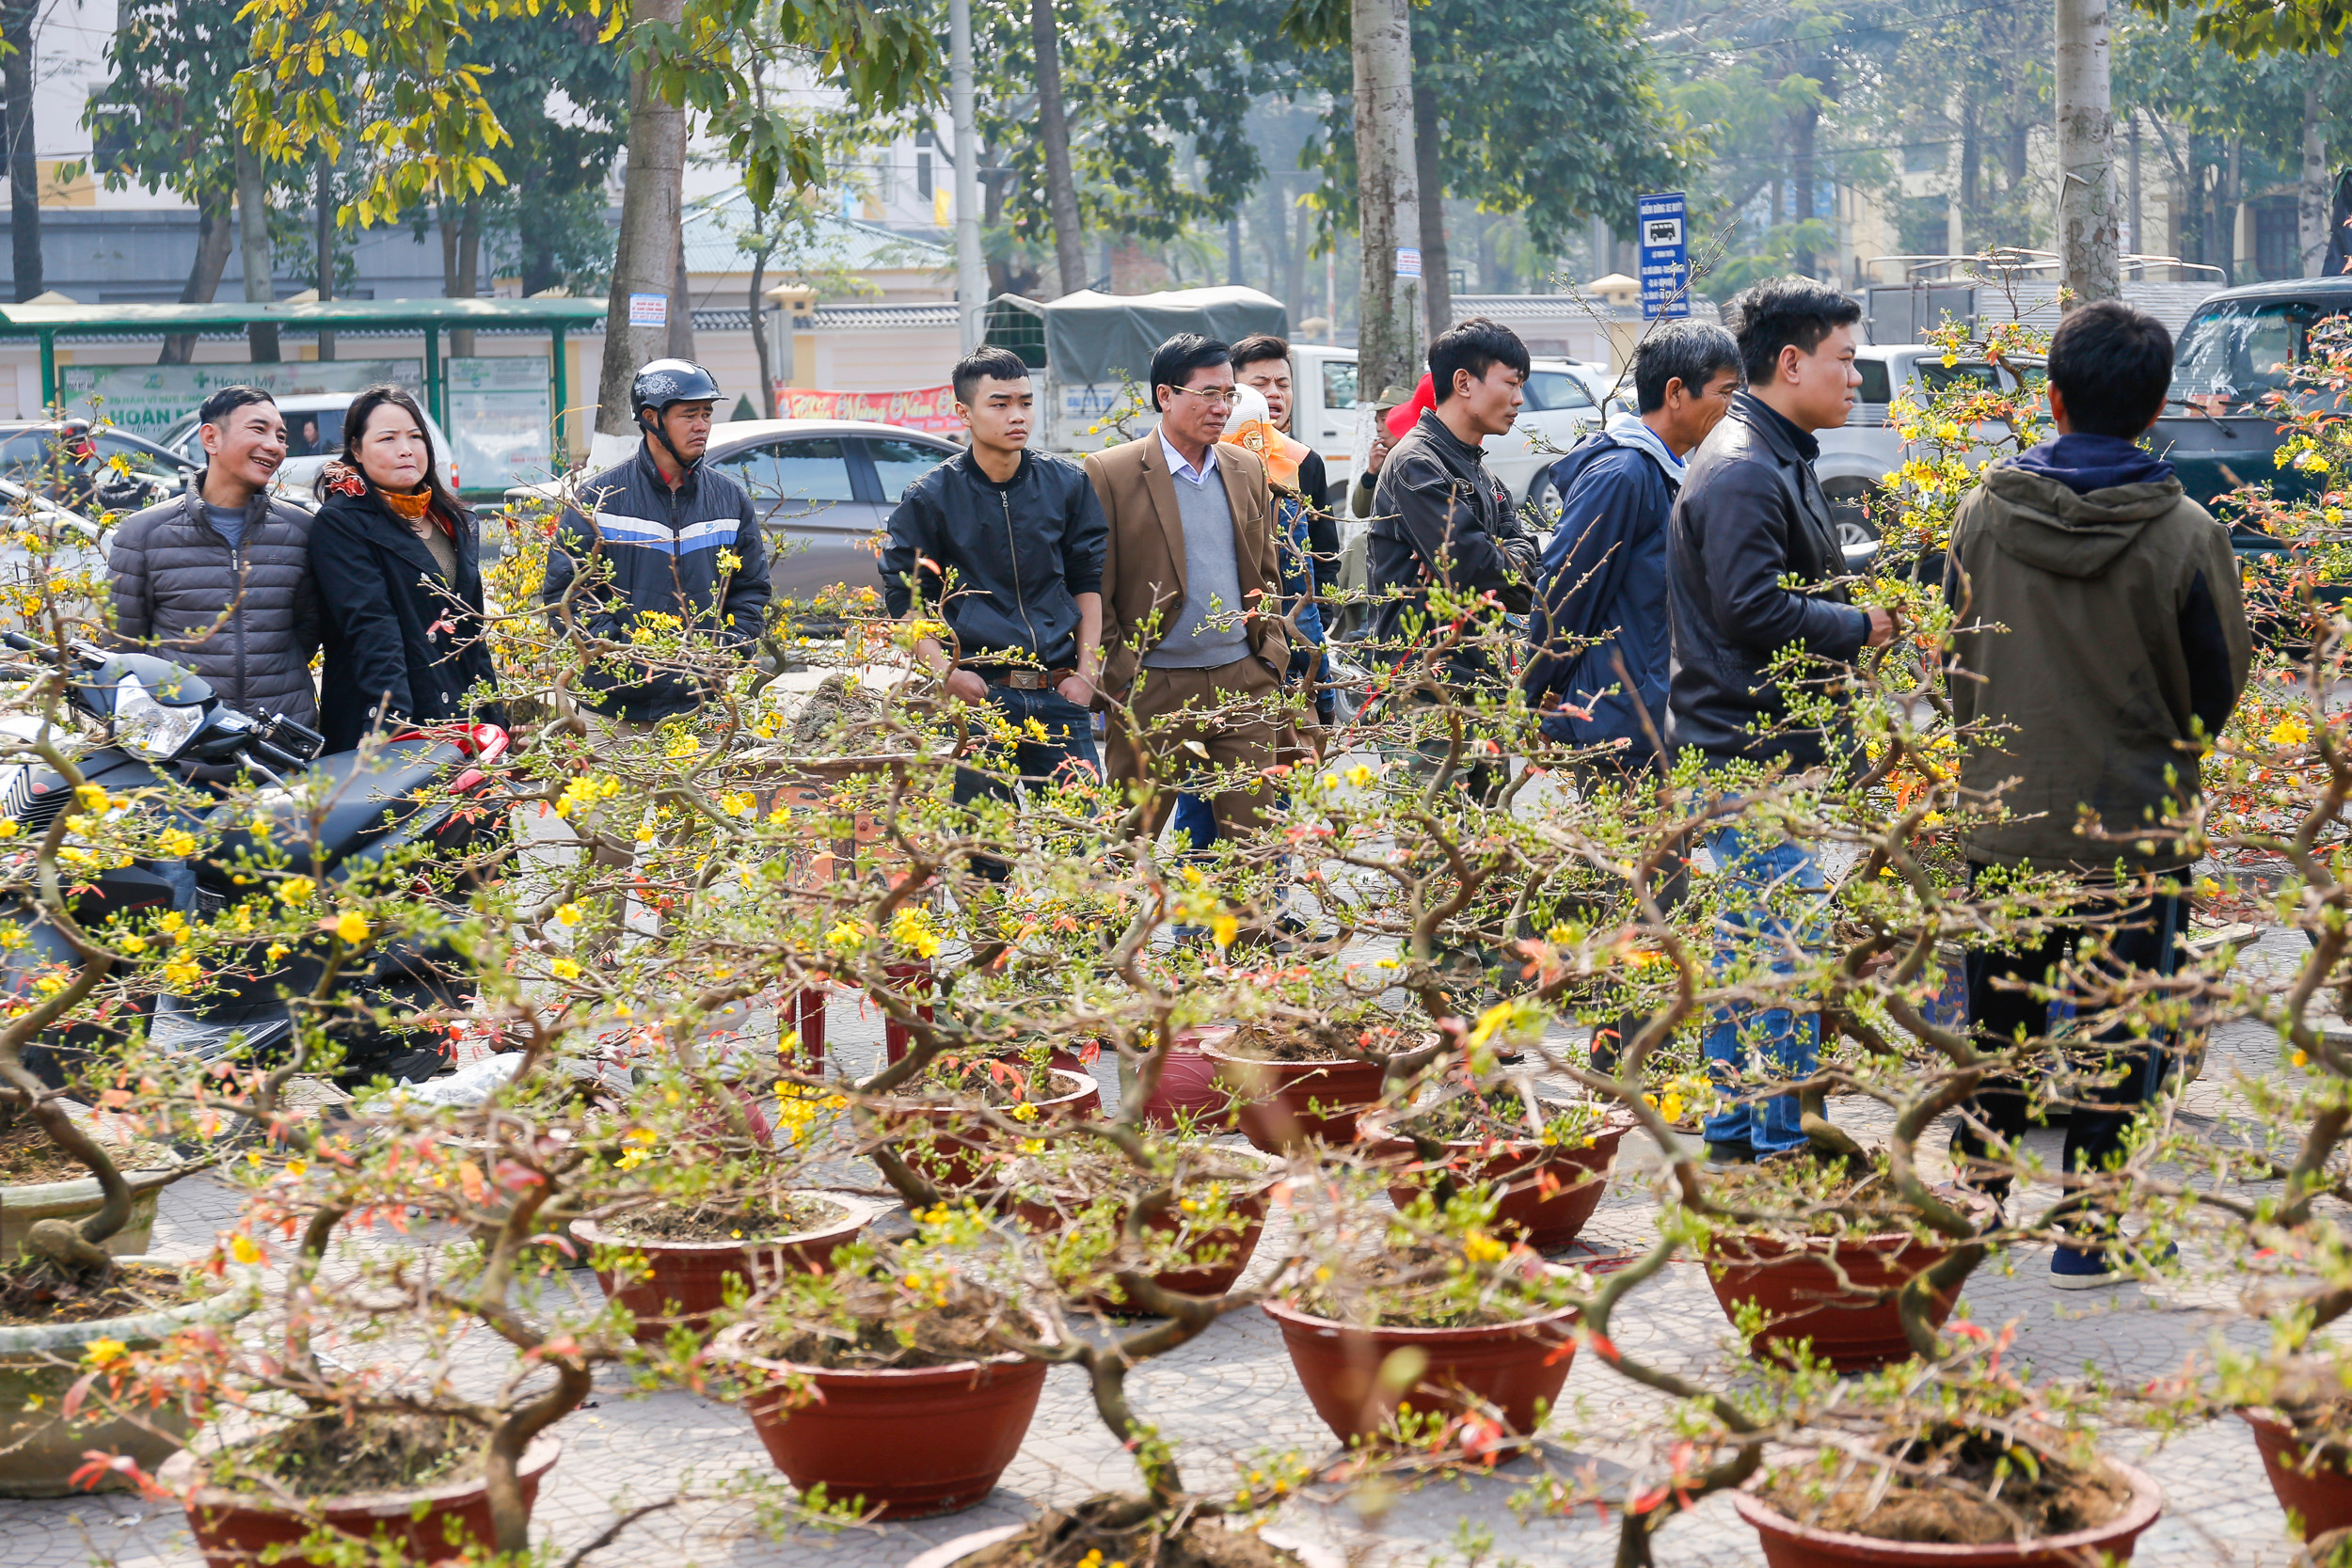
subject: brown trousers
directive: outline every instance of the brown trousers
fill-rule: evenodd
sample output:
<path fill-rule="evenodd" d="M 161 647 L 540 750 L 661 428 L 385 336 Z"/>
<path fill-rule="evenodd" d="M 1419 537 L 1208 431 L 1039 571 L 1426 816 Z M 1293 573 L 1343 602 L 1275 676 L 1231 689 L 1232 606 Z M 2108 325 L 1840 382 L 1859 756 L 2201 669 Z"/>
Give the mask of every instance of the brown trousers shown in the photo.
<path fill-rule="evenodd" d="M 1130 734 L 1120 713 L 1112 711 L 1107 725 L 1105 766 L 1110 780 L 1131 785 L 1144 778 L 1146 750 L 1159 792 L 1145 831 L 1155 838 L 1174 807 L 1176 793 L 1189 789 L 1207 794 L 1222 837 L 1255 832 L 1279 789 L 1262 771 L 1279 761 L 1297 759 L 1299 745 L 1282 711 L 1279 682 L 1259 658 L 1246 658 L 1209 670 L 1143 668 L 1131 705 L 1139 735 Z M 1189 722 L 1182 717 L 1188 709 L 1205 715 L 1232 707 L 1244 710 Z M 1212 771 L 1229 775 L 1212 789 L 1205 776 Z M 1205 762 L 1188 742 L 1207 752 Z"/>

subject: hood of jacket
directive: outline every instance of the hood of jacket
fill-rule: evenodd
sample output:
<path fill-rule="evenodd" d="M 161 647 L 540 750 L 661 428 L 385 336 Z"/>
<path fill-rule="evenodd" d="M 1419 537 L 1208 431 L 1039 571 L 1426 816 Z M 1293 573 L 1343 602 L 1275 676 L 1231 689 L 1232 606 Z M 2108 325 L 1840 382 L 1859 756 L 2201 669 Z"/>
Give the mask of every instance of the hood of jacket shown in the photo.
<path fill-rule="evenodd" d="M 2120 436 L 2079 433 L 2059 436 L 2017 455 L 2014 466 L 2057 481 L 2080 493 L 2140 483 L 2157 483 L 2173 475 L 2172 465 Z"/>
<path fill-rule="evenodd" d="M 2016 458 L 1994 467 L 1983 481 L 1990 499 L 1996 502 L 1987 519 L 1992 537 L 2002 552 L 2026 564 L 2065 578 L 2089 578 L 2102 576 L 2150 524 L 2168 514 L 2183 495 L 2183 486 L 2167 466 L 2164 478 L 2082 491 L 2043 468 L 2029 467 Z"/>

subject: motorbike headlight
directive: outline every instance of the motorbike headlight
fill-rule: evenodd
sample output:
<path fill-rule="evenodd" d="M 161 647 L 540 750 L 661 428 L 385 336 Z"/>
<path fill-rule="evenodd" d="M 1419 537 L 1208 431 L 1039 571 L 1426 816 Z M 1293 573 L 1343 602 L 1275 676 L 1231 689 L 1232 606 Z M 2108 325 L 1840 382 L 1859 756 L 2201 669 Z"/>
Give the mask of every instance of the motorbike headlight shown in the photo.
<path fill-rule="evenodd" d="M 118 685 L 114 712 L 116 740 L 124 749 L 150 761 L 166 762 L 177 755 L 194 736 L 204 721 L 205 710 L 201 705 L 167 705 L 161 704 L 135 676 L 125 675 Z"/>

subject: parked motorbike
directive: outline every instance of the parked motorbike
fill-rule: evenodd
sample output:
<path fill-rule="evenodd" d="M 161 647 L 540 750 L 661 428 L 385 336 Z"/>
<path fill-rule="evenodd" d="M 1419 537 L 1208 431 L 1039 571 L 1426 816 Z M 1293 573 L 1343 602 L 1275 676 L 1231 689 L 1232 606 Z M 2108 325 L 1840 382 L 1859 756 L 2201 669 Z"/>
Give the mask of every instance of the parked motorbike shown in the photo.
<path fill-rule="evenodd" d="M 319 756 L 323 736 L 280 714 L 249 715 L 224 705 L 202 676 L 163 658 L 73 642 L 65 654 L 72 706 L 108 730 L 112 743 L 75 759 L 86 780 L 117 795 L 146 787 L 249 775 L 266 787 L 207 822 L 206 846 L 192 861 L 195 915 L 208 918 L 269 888 L 253 867 L 282 861 L 324 889 L 420 851 L 424 863 L 453 861 L 504 827 L 489 770 L 508 749 L 506 733 L 493 725 L 453 725 L 398 734 L 373 749 Z M 210 1059 L 235 1051 L 243 1060 L 280 1059 L 293 1044 L 294 1016 L 287 998 L 311 994 L 325 973 L 326 941 L 321 936 L 272 960 L 265 938 L 242 950 L 213 947 L 212 981 L 202 996 L 147 1001 L 61 1032 L 27 1051 L 27 1066 L 56 1086 L 119 1032 L 143 1022 L 159 1046 Z M 338 972 L 325 1027 L 344 1048 L 342 1080 L 421 1080 L 444 1065 L 440 1040 L 403 1018 L 461 1002 L 452 979 L 463 967 L 446 943 L 386 941 Z M 72 892 L 70 914 L 87 928 L 117 916 L 160 916 L 179 900 L 172 877 L 138 861 L 99 871 Z M 0 913 L 24 938 L 0 953 L 0 983 L 8 994 L 30 994 L 37 974 L 77 958 L 70 941 L 29 897 Z M 17 822 L 19 843 L 44 832 L 73 801 L 65 778 L 30 761 L 0 769 L 0 815 Z M 11 632 L 7 645 L 54 664 L 58 653 Z"/>

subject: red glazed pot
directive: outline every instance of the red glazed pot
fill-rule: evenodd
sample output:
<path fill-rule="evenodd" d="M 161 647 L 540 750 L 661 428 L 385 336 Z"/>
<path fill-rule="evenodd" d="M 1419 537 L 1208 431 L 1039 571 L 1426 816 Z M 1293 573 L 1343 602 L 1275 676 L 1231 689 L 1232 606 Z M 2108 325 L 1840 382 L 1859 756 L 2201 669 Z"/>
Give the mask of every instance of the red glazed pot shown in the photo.
<path fill-rule="evenodd" d="M 1520 1238 L 1536 1250 L 1558 1250 L 1573 1243 L 1607 1192 L 1607 1177 L 1621 1139 L 1636 1123 L 1629 1112 L 1610 1114 L 1586 1148 L 1548 1147 L 1530 1140 L 1493 1141 L 1461 1140 L 1447 1142 L 1447 1164 L 1459 1183 L 1499 1185 L 1495 1229 Z M 1390 1184 L 1388 1191 L 1400 1209 L 1410 1202 L 1435 1175 L 1431 1172 Z M 1393 1148 L 1406 1160 L 1418 1159 L 1413 1144 L 1400 1140 Z"/>
<path fill-rule="evenodd" d="M 1317 1414 L 1342 1441 L 1375 1436 L 1405 1402 L 1421 1413 L 1464 1414 L 1466 1395 L 1499 1410 L 1512 1435 L 1531 1437 L 1539 1422 L 1538 1406 L 1555 1402 L 1570 1369 L 1575 1347 L 1572 1307 L 1513 1323 L 1470 1327 L 1357 1327 L 1304 1313 L 1269 1300 L 1260 1305 L 1279 1325 L 1295 1369 Z M 1427 1360 L 1416 1386 L 1403 1394 L 1380 1386 L 1379 1372 L 1391 1353 L 1408 1350 L 1420 1352 Z"/>
<path fill-rule="evenodd" d="M 723 1308 L 727 1279 L 739 1279 L 746 1293 L 765 1279 L 789 1270 L 814 1274 L 825 1272 L 835 1249 L 852 1241 L 882 1211 L 878 1205 L 858 1197 L 813 1190 L 790 1196 L 825 1201 L 841 1211 L 840 1218 L 814 1229 L 781 1238 L 718 1242 L 673 1242 L 639 1239 L 612 1231 L 585 1219 L 571 1222 L 572 1236 L 590 1246 L 606 1246 L 644 1257 L 646 1271 L 621 1284 L 614 1271 L 598 1268 L 597 1278 L 608 1298 L 628 1308 L 635 1317 L 634 1338 L 641 1342 L 660 1342 L 675 1323 L 698 1333 L 707 1328 L 711 1315 Z"/>
<path fill-rule="evenodd" d="M 2093 1528 L 2029 1542 L 1972 1545 L 1900 1542 L 1812 1528 L 1794 1522 L 1749 1491 L 1733 1495 L 1739 1514 L 1758 1532 L 1768 1568 L 1844 1568 L 1848 1565 L 1868 1565 L 1872 1568 L 2084 1568 L 2088 1564 L 2130 1561 L 2138 1537 L 2154 1523 L 2164 1508 L 2164 1496 L 2154 1480 L 2137 1468 L 2109 1458 L 2107 1465 L 2132 1487 L 2132 1497 L 2113 1520 Z"/>
<path fill-rule="evenodd" d="M 1734 1320 L 1741 1305 L 1754 1299 L 1766 1309 L 1770 1324 L 1751 1339 L 1751 1353 L 1766 1356 L 1810 1338 L 1814 1353 L 1841 1372 L 1866 1370 L 1907 1360 L 1914 1353 L 1899 1322 L 1898 1288 L 1947 1256 L 1949 1249 L 1904 1233 L 1835 1238 L 1836 1270 L 1830 1263 L 1832 1238 L 1804 1238 L 1793 1245 L 1778 1238 L 1756 1235 L 1719 1238 L 1709 1246 L 1707 1266 L 1709 1282 L 1728 1319 Z M 1931 1325 L 1940 1328 L 1955 1309 L 1957 1291 L 1931 1296 L 1927 1312 Z"/>
<path fill-rule="evenodd" d="M 1190 1114 L 1198 1126 L 1208 1127 L 1229 1113 L 1233 1096 L 1218 1082 L 1216 1066 L 1201 1052 L 1204 1044 L 1220 1044 L 1234 1034 L 1231 1025 L 1204 1029 L 1181 1031 L 1167 1055 L 1152 1092 L 1144 1101 L 1141 1114 L 1144 1124 L 1164 1130 L 1177 1126 L 1180 1115 Z"/>
<path fill-rule="evenodd" d="M 1254 1147 L 1273 1154 L 1313 1144 L 1344 1145 L 1357 1141 L 1360 1115 L 1381 1101 L 1385 1069 L 1377 1064 L 1354 1060 L 1294 1063 L 1265 1061 L 1231 1055 L 1205 1042 L 1200 1052 L 1214 1067 L 1217 1083 L 1234 1098 L 1240 1130 Z"/>
<path fill-rule="evenodd" d="M 2352 1476 L 2340 1462 L 2325 1460 L 2314 1465 L 2309 1464 L 2307 1450 L 2296 1439 L 2291 1428 L 2274 1416 L 2243 1409 L 2237 1415 L 2251 1430 L 2274 1494 L 2282 1508 L 2300 1519 L 2304 1540 L 2314 1540 L 2328 1532 L 2352 1526 Z"/>
<path fill-rule="evenodd" d="M 913 1161 L 915 1170 L 949 1189 L 966 1189 L 982 1183 L 993 1151 L 1008 1136 L 990 1126 L 975 1126 L 972 1109 L 962 1104 L 904 1101 L 892 1103 L 882 1115 L 899 1125 L 899 1153 L 929 1153 L 930 1158 Z M 1042 1117 L 1068 1119 L 1091 1117 L 1101 1109 L 1100 1088 L 1090 1075 L 1066 1069 L 1050 1068 L 1062 1092 L 1052 1099 L 1033 1101 Z"/>
<path fill-rule="evenodd" d="M 315 1499 L 316 1519 L 285 1512 L 254 1494 L 199 1484 L 198 1461 L 184 1449 L 166 1462 L 158 1472 L 160 1484 L 182 1493 L 190 1528 L 210 1568 L 249 1568 L 268 1547 L 292 1548 L 320 1523 L 364 1541 L 382 1536 L 421 1563 L 453 1556 L 469 1542 L 486 1553 L 496 1544 L 485 1483 L 481 1479 L 418 1490 Z M 543 1434 L 531 1443 L 517 1466 L 517 1480 L 526 1512 L 533 1505 L 544 1475 L 561 1454 L 561 1441 Z M 268 1560 L 284 1568 L 320 1568 L 311 1559 L 290 1555 Z"/>
<path fill-rule="evenodd" d="M 1224 1295 L 1247 1269 L 1262 1233 L 1270 1196 L 1282 1178 L 1278 1168 L 1255 1190 L 1236 1195 L 1229 1207 L 1236 1225 L 1199 1235 L 1187 1244 L 1191 1258 L 1216 1251 L 1217 1259 L 1196 1268 L 1165 1270 L 1152 1277 L 1160 1288 L 1180 1294 L 1208 1297 Z M 1035 1234 L 1049 1234 L 1069 1225 L 1071 1214 L 1054 1204 L 1023 1199 L 1012 1206 L 1016 1220 Z M 1108 1313 L 1132 1312 L 1132 1305 L 1106 1292 L 1081 1297 L 1081 1304 Z M 1165 1235 L 1178 1232 L 1182 1215 L 1166 1212 L 1147 1224 L 1149 1229 Z"/>
<path fill-rule="evenodd" d="M 822 1482 L 829 1501 L 859 1500 L 860 1508 L 879 1507 L 883 1519 L 914 1519 L 959 1512 L 983 1501 L 1017 1453 L 1036 1410 L 1046 1365 L 1009 1354 L 990 1360 L 927 1369 L 862 1370 L 805 1370 L 817 1399 L 787 1410 L 781 1389 L 754 1394 L 744 1406 L 776 1466 L 803 1492 Z"/>

